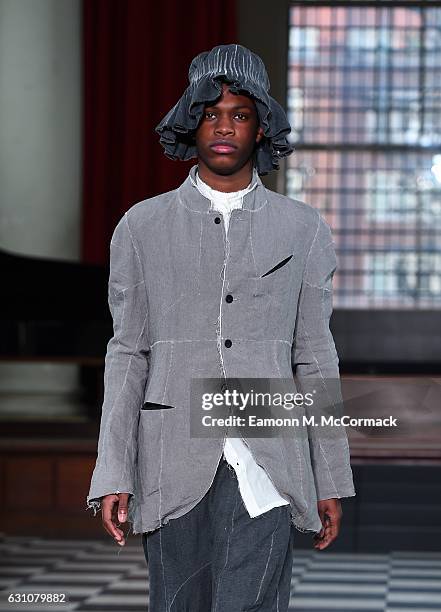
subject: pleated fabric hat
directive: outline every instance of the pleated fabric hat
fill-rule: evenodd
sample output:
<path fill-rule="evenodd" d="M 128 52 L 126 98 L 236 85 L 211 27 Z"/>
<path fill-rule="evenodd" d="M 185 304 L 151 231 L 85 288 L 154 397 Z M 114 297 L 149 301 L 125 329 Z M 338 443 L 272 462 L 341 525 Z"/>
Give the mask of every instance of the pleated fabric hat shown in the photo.
<path fill-rule="evenodd" d="M 203 115 L 205 105 L 214 103 L 222 94 L 222 83 L 227 82 L 232 93 L 249 95 L 255 102 L 261 126 L 264 131 L 264 136 L 255 148 L 254 164 L 259 175 L 264 175 L 279 168 L 279 159 L 292 153 L 295 147 L 286 139 L 291 130 L 285 111 L 277 101 L 269 95 L 270 83 L 264 63 L 260 57 L 242 45 L 230 44 L 216 46 L 210 51 L 202 52 L 192 60 L 189 70 L 189 85 L 179 100 L 155 128 L 166 156 L 174 160 L 187 160 L 197 156 L 194 134 Z"/>

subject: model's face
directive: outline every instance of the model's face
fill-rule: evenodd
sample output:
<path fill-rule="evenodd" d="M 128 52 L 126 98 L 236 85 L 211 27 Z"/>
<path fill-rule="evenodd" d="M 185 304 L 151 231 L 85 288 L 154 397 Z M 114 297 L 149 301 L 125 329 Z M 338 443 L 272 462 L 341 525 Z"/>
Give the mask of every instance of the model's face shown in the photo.
<path fill-rule="evenodd" d="M 259 125 L 258 114 L 253 100 L 248 96 L 233 94 L 229 91 L 228 84 L 223 83 L 221 98 L 213 105 L 206 105 L 204 113 L 195 134 L 195 139 L 199 162 L 204 164 L 213 174 L 228 175 L 235 174 L 246 165 L 251 163 L 251 159 L 255 146 L 263 138 L 263 130 Z"/>

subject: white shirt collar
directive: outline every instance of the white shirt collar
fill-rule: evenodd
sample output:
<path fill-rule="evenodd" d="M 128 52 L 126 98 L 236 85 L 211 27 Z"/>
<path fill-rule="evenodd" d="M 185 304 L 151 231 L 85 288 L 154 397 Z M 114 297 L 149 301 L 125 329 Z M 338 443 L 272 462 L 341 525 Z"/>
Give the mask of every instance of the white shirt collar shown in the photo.
<path fill-rule="evenodd" d="M 196 172 L 196 185 L 200 192 L 211 201 L 213 207 L 221 207 L 225 210 L 231 210 L 235 208 L 241 208 L 242 206 L 243 198 L 245 194 L 253 190 L 257 185 L 257 172 L 255 168 L 253 168 L 253 175 L 250 184 L 245 188 L 241 190 L 232 192 L 222 192 L 212 188 L 201 179 L 198 172 Z"/>

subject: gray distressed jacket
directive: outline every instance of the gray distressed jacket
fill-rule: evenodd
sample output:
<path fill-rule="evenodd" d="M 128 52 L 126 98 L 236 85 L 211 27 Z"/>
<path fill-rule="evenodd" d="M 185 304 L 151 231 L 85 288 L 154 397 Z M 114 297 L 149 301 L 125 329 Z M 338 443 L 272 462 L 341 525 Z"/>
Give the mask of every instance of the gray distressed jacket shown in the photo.
<path fill-rule="evenodd" d="M 190 438 L 190 380 L 194 377 L 292 378 L 294 372 L 300 384 L 312 378 L 339 378 L 338 358 L 329 325 L 332 308 L 332 279 L 337 263 L 330 227 L 316 209 L 309 205 L 268 190 L 257 176 L 258 186 L 244 197 L 243 208 L 232 211 L 227 239 L 221 213 L 211 209 L 211 202 L 199 192 L 194 182 L 197 166 L 193 166 L 183 184 L 177 189 L 137 203 L 126 212 L 116 227 L 110 245 L 109 303 L 115 333 L 108 343 L 105 361 L 104 392 L 97 459 L 86 504 L 97 513 L 102 495 L 118 492 L 130 492 L 128 518 L 134 533 L 150 532 L 191 510 L 210 488 L 223 452 L 224 438 Z M 307 437 L 244 438 L 258 464 L 265 468 L 279 493 L 290 501 L 292 522 L 299 531 L 318 532 L 322 526 L 317 509 L 317 500 L 355 496 L 346 432 L 336 437 L 312 426 Z M 154 410 L 142 410 L 146 401 L 165 406 Z"/>

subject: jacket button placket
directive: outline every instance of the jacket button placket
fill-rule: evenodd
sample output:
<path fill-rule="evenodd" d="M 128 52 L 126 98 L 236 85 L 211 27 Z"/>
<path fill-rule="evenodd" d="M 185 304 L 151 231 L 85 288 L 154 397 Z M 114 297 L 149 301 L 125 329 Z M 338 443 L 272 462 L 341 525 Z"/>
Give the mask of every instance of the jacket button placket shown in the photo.
<path fill-rule="evenodd" d="M 218 345 L 219 357 L 221 364 L 221 368 L 224 376 L 224 380 L 220 386 L 221 393 L 224 393 L 228 387 L 226 383 L 225 377 L 225 371 L 223 363 L 222 348 L 220 342 L 220 331 L 217 330 L 217 336 Z M 223 270 L 223 274 L 222 291 L 223 293 L 223 289 L 225 281 L 225 270 L 226 262 L 228 254 L 226 250 L 224 253 Z M 220 226 L 222 222 L 222 218 L 218 215 L 216 215 L 213 220 L 216 225 Z M 219 315 L 221 318 L 222 301 L 220 304 L 220 311 Z M 225 243 L 225 248 L 227 248 L 227 243 Z"/>

